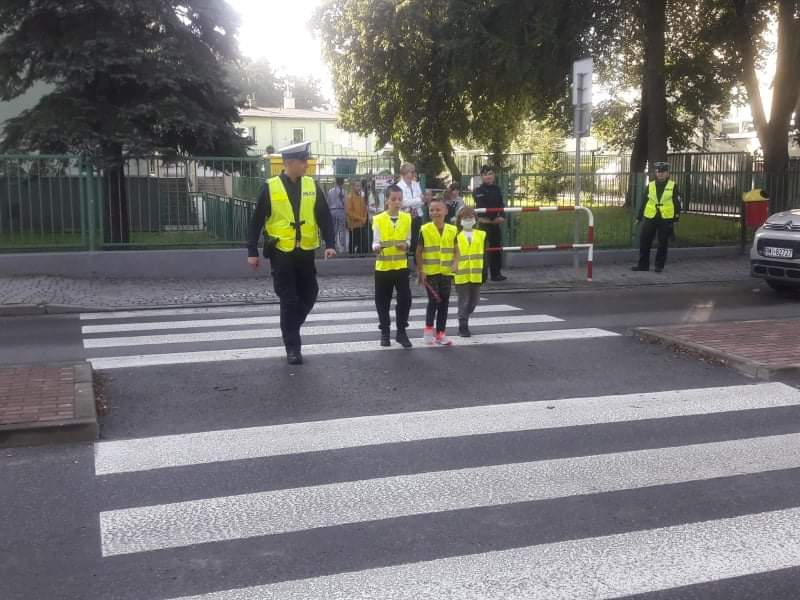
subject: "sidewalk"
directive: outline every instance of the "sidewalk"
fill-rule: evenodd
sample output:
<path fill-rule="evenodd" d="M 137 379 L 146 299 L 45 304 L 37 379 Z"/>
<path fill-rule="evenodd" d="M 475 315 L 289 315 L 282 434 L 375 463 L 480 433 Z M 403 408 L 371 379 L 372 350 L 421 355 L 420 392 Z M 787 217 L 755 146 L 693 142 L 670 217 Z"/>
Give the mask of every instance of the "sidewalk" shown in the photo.
<path fill-rule="evenodd" d="M 702 358 L 718 362 L 753 377 L 769 380 L 781 375 L 800 373 L 800 319 L 742 321 L 644 328 L 638 328 L 633 331 L 643 340 L 664 344 L 676 349 L 690 352 Z"/>
<path fill-rule="evenodd" d="M 277 301 L 268 272 L 262 266 L 261 277 L 234 279 L 171 279 L 69 278 L 50 276 L 0 277 L 0 315 L 34 314 L 131 308 L 151 308 L 169 306 L 223 305 L 273 303 Z M 508 280 L 500 283 L 489 282 L 483 287 L 486 292 L 520 291 L 583 290 L 621 286 L 727 282 L 749 280 L 749 260 L 743 256 L 716 258 L 672 260 L 660 275 L 653 272 L 640 273 L 632 272 L 628 263 L 596 265 L 593 282 L 587 282 L 585 266 L 576 270 L 571 266 L 543 266 L 506 269 Z M 373 276 L 371 272 L 362 275 L 319 275 L 320 299 L 369 298 L 373 297 Z"/>
<path fill-rule="evenodd" d="M 91 367 L 87 362 L 71 365 L 30 365 L 0 368 L 0 447 L 23 446 L 60 442 L 93 441 L 97 439 L 98 428 Z"/>

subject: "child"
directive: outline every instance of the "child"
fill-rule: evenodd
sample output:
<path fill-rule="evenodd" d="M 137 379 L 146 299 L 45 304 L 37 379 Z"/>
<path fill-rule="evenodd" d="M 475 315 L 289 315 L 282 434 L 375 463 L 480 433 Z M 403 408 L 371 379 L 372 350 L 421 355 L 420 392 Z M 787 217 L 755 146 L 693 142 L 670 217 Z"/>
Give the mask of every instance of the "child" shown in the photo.
<path fill-rule="evenodd" d="M 386 190 L 385 211 L 375 216 L 373 220 L 373 251 L 377 253 L 375 268 L 375 303 L 378 314 L 381 334 L 381 346 L 390 346 L 390 321 L 389 310 L 393 292 L 397 290 L 396 315 L 396 341 L 405 348 L 410 349 L 412 345 L 406 333 L 410 308 L 412 302 L 409 281 L 409 274 L 407 252 L 410 244 L 412 219 L 409 213 L 401 211 L 403 200 L 402 190 L 397 185 L 389 185 Z"/>
<path fill-rule="evenodd" d="M 446 324 L 452 280 L 452 267 L 455 256 L 455 239 L 458 231 L 455 226 L 444 222 L 448 210 L 441 199 L 432 199 L 429 205 L 430 222 L 423 225 L 420 230 L 420 236 L 416 251 L 417 264 L 421 266 L 419 273 L 419 281 L 426 289 L 428 296 L 424 334 L 424 342 L 428 345 L 436 344 L 446 346 L 453 344 L 446 336 Z"/>
<path fill-rule="evenodd" d="M 477 220 L 475 211 L 472 207 L 464 206 L 458 211 L 457 222 L 461 229 L 456 238 L 456 256 L 454 263 L 455 282 L 458 298 L 459 337 L 470 337 L 471 333 L 468 326 L 468 321 L 478 302 L 483 276 L 483 267 L 486 233 L 481 230 L 474 229 Z"/>

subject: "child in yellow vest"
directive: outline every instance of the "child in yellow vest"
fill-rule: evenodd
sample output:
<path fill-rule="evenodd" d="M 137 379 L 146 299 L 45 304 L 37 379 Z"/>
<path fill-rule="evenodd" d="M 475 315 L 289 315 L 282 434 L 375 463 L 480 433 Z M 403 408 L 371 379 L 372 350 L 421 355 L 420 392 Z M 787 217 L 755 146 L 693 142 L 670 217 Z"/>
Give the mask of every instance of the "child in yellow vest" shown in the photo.
<path fill-rule="evenodd" d="M 390 346 L 390 306 L 393 293 L 397 291 L 396 308 L 396 341 L 405 348 L 411 348 L 412 344 L 407 335 L 408 319 L 412 300 L 409 282 L 409 273 L 407 251 L 410 245 L 412 220 L 409 214 L 401 211 L 403 198 L 401 189 L 395 185 L 389 185 L 386 190 L 386 210 L 374 217 L 373 224 L 373 233 L 374 237 L 373 250 L 376 254 L 375 273 L 375 304 L 379 319 L 379 328 L 381 332 L 381 346 Z"/>
<path fill-rule="evenodd" d="M 428 345 L 439 344 L 447 347 L 453 343 L 446 337 L 446 325 L 452 281 L 452 267 L 455 256 L 455 241 L 457 230 L 455 226 L 445 223 L 447 208 L 442 199 L 433 199 L 428 206 L 431 221 L 421 227 L 416 253 L 416 259 L 419 270 L 419 281 L 426 289 L 428 296 L 424 334 L 424 342 Z"/>
<path fill-rule="evenodd" d="M 461 230 L 456 237 L 456 257 L 454 263 L 454 278 L 458 299 L 459 336 L 464 337 L 470 337 L 471 333 L 468 325 L 468 321 L 478 302 L 482 283 L 482 277 L 485 246 L 486 232 L 474 228 L 477 220 L 475 211 L 472 207 L 464 206 L 459 211 L 457 217 L 457 223 Z"/>

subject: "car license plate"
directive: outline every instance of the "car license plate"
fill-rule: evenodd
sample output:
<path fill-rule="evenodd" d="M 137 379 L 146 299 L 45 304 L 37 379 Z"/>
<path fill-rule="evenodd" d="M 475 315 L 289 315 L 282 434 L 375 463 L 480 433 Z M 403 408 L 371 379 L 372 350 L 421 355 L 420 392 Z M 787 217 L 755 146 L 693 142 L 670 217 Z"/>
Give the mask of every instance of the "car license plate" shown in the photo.
<path fill-rule="evenodd" d="M 768 257 L 787 258 L 793 258 L 793 248 L 768 247 L 764 247 L 764 255 Z"/>

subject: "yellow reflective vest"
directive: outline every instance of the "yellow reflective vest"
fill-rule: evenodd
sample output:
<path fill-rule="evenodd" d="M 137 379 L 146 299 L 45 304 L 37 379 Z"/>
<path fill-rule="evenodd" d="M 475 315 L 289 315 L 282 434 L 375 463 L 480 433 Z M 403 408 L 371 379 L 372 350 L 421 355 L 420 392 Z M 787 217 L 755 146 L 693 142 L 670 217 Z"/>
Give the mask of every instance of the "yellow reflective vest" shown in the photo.
<path fill-rule="evenodd" d="M 425 275 L 434 275 L 441 274 L 448 275 L 452 274 L 452 263 L 455 251 L 455 239 L 458 232 L 457 228 L 453 225 L 445 223 L 441 234 L 433 221 L 423 225 L 420 229 L 420 235 L 423 241 L 422 254 L 423 263 L 422 268 Z"/>
<path fill-rule="evenodd" d="M 650 219 L 655 218 L 658 209 L 660 209 L 661 216 L 665 219 L 670 219 L 674 218 L 675 212 L 673 199 L 674 181 L 668 179 L 659 202 L 657 195 L 656 186 L 656 182 L 650 182 L 648 186 L 648 197 L 643 216 Z"/>
<path fill-rule="evenodd" d="M 276 176 L 267 180 L 270 197 L 271 213 L 265 224 L 265 234 L 278 240 L 276 247 L 283 252 L 292 252 L 297 246 L 295 218 L 293 208 L 284 184 L 280 177 Z M 300 234 L 299 247 L 304 250 L 313 250 L 320 246 L 318 229 L 315 216 L 315 206 L 317 191 L 313 178 L 304 175 L 301 180 L 301 196 L 299 212 L 300 226 Z"/>
<path fill-rule="evenodd" d="M 382 249 L 376 258 L 375 271 L 387 271 L 404 269 L 408 268 L 407 251 L 398 249 L 395 245 L 400 242 L 406 242 L 410 239 L 411 231 L 411 216 L 403 211 L 399 213 L 396 223 L 393 223 L 388 212 L 384 211 L 374 217 L 373 226 L 379 230 Z"/>
<path fill-rule="evenodd" d="M 485 245 L 486 232 L 481 230 L 472 230 L 472 239 L 470 243 L 463 231 L 458 233 L 456 239 L 459 255 L 454 281 L 456 285 L 471 283 L 482 284 L 482 279 Z"/>

